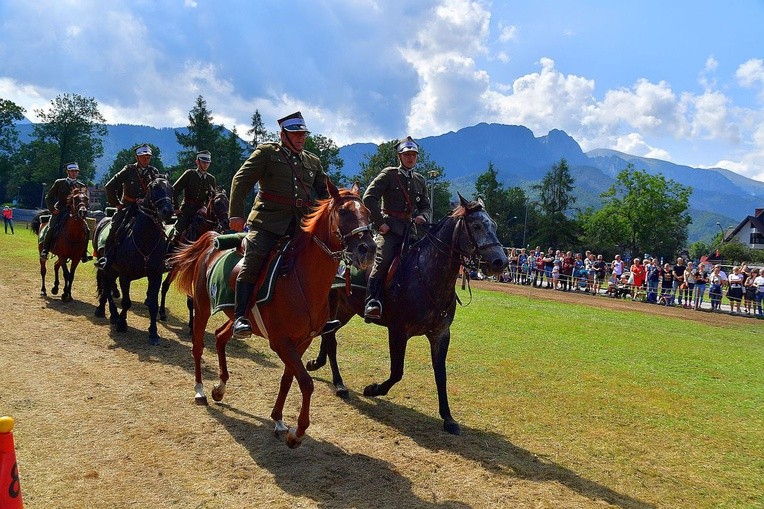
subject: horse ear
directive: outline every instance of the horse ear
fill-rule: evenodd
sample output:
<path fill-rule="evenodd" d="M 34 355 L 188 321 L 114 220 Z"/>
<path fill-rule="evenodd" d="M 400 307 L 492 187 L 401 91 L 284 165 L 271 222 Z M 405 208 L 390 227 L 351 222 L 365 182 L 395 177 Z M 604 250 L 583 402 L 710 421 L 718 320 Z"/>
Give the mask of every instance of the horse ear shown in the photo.
<path fill-rule="evenodd" d="M 332 182 L 328 176 L 326 178 L 326 186 L 329 193 L 333 198 L 337 198 L 339 196 L 339 192 L 337 188 Z"/>
<path fill-rule="evenodd" d="M 483 209 L 486 209 L 485 204 L 482 198 L 482 197 L 479 196 L 476 201 Z"/>
<path fill-rule="evenodd" d="M 360 194 L 360 189 L 358 181 L 354 181 L 350 189 L 350 191 L 354 193 L 355 194 Z"/>
<path fill-rule="evenodd" d="M 458 196 L 460 201 L 460 203 L 464 208 L 468 208 L 469 204 L 469 201 L 468 201 L 462 196 L 460 192 L 457 191 Z"/>

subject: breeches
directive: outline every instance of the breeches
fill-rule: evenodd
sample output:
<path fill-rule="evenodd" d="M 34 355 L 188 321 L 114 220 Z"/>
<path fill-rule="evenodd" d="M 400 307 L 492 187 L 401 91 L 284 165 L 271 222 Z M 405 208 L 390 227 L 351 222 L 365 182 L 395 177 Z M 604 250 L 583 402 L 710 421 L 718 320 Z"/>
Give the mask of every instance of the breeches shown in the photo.
<path fill-rule="evenodd" d="M 282 236 L 265 230 L 254 229 L 249 232 L 245 238 L 245 253 L 242 268 L 237 278 L 238 280 L 251 283 L 255 283 L 263 264 L 271 250 Z"/>
<path fill-rule="evenodd" d="M 378 235 L 376 239 L 377 247 L 374 263 L 370 273 L 370 278 L 381 277 L 385 276 L 392 262 L 398 251 L 399 246 L 402 242 L 402 237 L 390 231 L 385 235 Z"/>

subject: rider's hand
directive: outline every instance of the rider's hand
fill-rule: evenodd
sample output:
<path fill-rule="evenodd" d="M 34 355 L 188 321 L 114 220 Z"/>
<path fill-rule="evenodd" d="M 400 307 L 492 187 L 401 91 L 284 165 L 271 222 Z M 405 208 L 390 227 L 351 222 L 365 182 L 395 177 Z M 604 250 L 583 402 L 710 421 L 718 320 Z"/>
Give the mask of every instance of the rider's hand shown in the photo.
<path fill-rule="evenodd" d="M 420 226 L 426 224 L 426 219 L 424 216 L 420 215 L 414 218 L 414 220 L 415 223 Z"/>
<path fill-rule="evenodd" d="M 378 230 L 380 234 L 384 235 L 388 233 L 390 230 L 390 226 L 385 223 L 383 223 L 379 228 Z"/>
<path fill-rule="evenodd" d="M 242 232 L 244 228 L 245 221 L 244 218 L 238 217 L 233 217 L 229 218 L 229 227 L 233 230 L 237 232 Z"/>

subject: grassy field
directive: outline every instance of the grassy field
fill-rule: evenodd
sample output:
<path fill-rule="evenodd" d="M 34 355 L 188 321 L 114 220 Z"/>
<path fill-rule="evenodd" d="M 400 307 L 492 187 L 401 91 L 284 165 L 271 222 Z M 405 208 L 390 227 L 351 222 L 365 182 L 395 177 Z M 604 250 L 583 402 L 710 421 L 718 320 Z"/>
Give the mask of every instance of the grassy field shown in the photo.
<path fill-rule="evenodd" d="M 764 330 L 758 321 L 712 327 L 688 320 L 651 316 L 644 307 L 628 312 L 505 295 L 500 292 L 473 290 L 472 304 L 457 310 L 448 365 L 451 408 L 466 433 L 461 438 L 445 441 L 444 448 L 500 477 L 541 483 L 552 479 L 580 494 L 592 494 L 616 507 L 764 507 Z M 356 419 L 373 419 L 416 441 L 426 443 L 440 426 L 427 340 L 417 337 L 410 341 L 404 378 L 385 399 L 371 400 L 357 395 L 367 383 L 381 380 L 388 369 L 385 332 L 355 319 L 339 333 L 339 359 L 346 383 L 356 392 L 348 404 Z M 16 276 L 36 271 L 34 239 L 19 222 L 15 236 L 0 234 L 0 248 L 3 258 L 0 280 L 9 287 Z M 92 263 L 80 268 L 74 288 L 74 300 L 95 303 Z M 173 289 L 171 293 L 172 324 L 184 323 L 185 303 Z M 332 378 L 327 368 L 315 374 L 320 385 Z M 145 285 L 139 281 L 132 300 L 141 301 Z M 207 364 L 214 367 L 213 355 L 208 342 Z M 314 357 L 318 346 L 316 341 L 305 357 Z M 160 331 L 167 341 L 179 341 L 171 335 Z M 0 413 L 13 413 L 15 409 L 0 407 Z M 4 363 L 0 355 L 0 370 L 11 369 Z M 538 507 L 555 507 L 542 501 Z"/>

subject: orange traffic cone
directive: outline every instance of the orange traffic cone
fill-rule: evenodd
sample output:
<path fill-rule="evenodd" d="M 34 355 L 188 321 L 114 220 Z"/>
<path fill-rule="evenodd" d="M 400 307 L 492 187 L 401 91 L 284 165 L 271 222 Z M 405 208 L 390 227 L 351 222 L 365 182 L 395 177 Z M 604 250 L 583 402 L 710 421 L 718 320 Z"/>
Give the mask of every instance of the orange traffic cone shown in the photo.
<path fill-rule="evenodd" d="M 0 507 L 4 509 L 22 509 L 23 505 L 12 431 L 14 424 L 13 418 L 6 416 L 0 418 Z"/>

